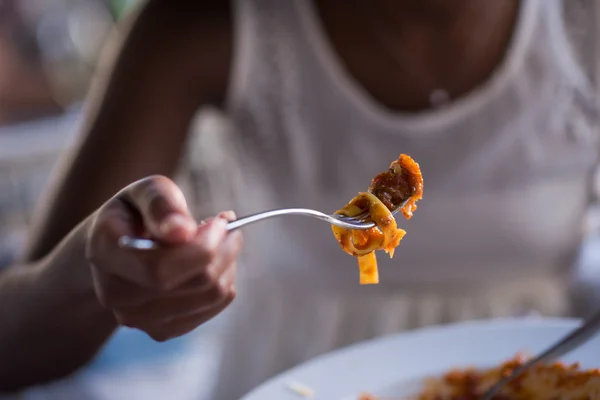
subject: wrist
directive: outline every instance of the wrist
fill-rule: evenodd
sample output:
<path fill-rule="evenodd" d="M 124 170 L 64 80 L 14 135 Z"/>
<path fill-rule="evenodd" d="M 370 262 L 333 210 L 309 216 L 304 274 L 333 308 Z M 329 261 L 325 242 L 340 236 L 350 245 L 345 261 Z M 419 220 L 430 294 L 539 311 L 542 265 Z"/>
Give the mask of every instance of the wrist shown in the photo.
<path fill-rule="evenodd" d="M 48 293 L 55 300 L 71 307 L 75 305 L 86 310 L 87 313 L 101 316 L 104 320 L 112 321 L 116 327 L 117 323 L 111 311 L 103 307 L 98 300 L 95 292 L 93 279 L 90 267 L 85 255 L 89 228 L 92 219 L 88 218 L 74 229 L 48 256 L 39 261 L 37 267 L 39 271 L 39 278 L 44 291 Z M 58 297 L 54 296 L 59 293 Z"/>

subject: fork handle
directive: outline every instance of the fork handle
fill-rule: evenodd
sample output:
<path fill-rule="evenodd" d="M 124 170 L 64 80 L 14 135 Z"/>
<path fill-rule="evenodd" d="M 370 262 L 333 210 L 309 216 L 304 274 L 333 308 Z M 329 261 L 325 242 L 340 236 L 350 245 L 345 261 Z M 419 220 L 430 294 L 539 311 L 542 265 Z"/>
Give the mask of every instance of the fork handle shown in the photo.
<path fill-rule="evenodd" d="M 290 209 L 277 209 L 248 215 L 230 222 L 226 226 L 226 231 L 233 231 L 249 224 L 283 215 L 309 215 L 328 222 L 328 216 L 315 210 L 300 208 L 292 208 Z M 138 238 L 127 236 L 123 236 L 119 238 L 118 243 L 120 247 L 129 248 L 140 250 L 155 250 L 161 248 L 161 244 L 155 240 L 149 239 Z"/>
<path fill-rule="evenodd" d="M 125 235 L 126 236 L 121 236 L 118 240 L 118 246 L 125 248 L 129 248 L 139 250 L 156 250 L 161 248 L 161 244 L 155 240 L 143 238 L 138 238 Z M 230 222 L 229 221 L 225 228 L 228 231 L 232 231 L 263 218 L 259 218 L 257 214 L 253 214 Z"/>
<path fill-rule="evenodd" d="M 230 222 L 226 226 L 226 230 L 229 231 L 235 230 L 252 223 L 275 217 L 282 215 L 305 214 L 303 215 L 310 214 L 324 220 L 327 220 L 321 217 L 322 213 L 311 210 L 300 208 L 293 208 L 289 209 L 278 209 L 267 211 L 260 212 L 252 214 L 242 217 Z"/>

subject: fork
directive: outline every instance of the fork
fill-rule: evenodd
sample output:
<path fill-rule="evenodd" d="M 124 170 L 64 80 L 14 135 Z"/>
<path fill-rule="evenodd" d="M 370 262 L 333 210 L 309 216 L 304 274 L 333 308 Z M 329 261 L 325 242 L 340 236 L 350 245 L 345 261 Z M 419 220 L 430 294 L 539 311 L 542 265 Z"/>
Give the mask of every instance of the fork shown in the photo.
<path fill-rule="evenodd" d="M 256 222 L 280 216 L 295 215 L 317 218 L 330 224 L 343 228 L 354 230 L 365 230 L 370 229 L 376 226 L 373 222 L 368 220 L 369 213 L 365 212 L 355 217 L 350 217 L 338 214 L 326 214 L 316 210 L 300 208 L 289 208 L 287 209 L 277 209 L 249 215 L 230 222 L 226 225 L 226 230 L 231 231 Z M 118 241 L 119 247 L 141 250 L 154 250 L 160 248 L 161 244 L 155 240 L 128 236 L 121 236 Z M 408 199 L 391 212 L 394 215 L 408 202 Z"/>
<path fill-rule="evenodd" d="M 493 400 L 494 396 L 507 384 L 520 375 L 528 369 L 539 363 L 554 361 L 585 343 L 597 333 L 600 329 L 600 310 L 587 319 L 585 323 L 568 334 L 536 357 L 530 360 L 514 370 L 508 375 L 502 378 L 482 395 L 481 400 Z"/>

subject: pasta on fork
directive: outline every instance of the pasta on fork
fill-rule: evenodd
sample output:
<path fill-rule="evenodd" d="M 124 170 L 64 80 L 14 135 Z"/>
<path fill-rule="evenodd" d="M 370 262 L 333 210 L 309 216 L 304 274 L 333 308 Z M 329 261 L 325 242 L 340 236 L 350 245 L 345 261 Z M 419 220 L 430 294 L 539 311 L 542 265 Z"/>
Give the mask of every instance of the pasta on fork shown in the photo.
<path fill-rule="evenodd" d="M 373 179 L 367 192 L 361 192 L 346 205 L 335 213 L 351 217 L 356 217 L 368 211 L 368 219 L 372 220 L 376 226 L 367 230 L 351 230 L 332 226 L 334 236 L 344 251 L 358 258 L 360 284 L 377 284 L 379 280 L 375 250 L 383 250 L 393 257 L 395 249 L 400 243 L 406 232 L 397 226 L 393 213 L 398 207 L 406 219 L 410 219 L 417 207 L 416 202 L 422 198 L 423 190 L 423 180 L 419 165 L 409 155 L 401 154 L 399 158 L 391 163 L 388 171 L 380 173 Z"/>

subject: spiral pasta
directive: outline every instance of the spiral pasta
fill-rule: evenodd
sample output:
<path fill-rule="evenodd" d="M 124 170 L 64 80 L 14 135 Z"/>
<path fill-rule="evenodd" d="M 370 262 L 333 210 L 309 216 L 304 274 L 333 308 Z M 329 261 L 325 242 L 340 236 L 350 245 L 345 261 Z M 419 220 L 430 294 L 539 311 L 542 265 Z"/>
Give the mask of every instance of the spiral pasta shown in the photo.
<path fill-rule="evenodd" d="M 376 227 L 366 230 L 353 230 L 332 226 L 334 236 L 344 251 L 358 258 L 360 284 L 377 284 L 379 280 L 375 250 L 383 250 L 393 257 L 395 249 L 400 243 L 406 232 L 402 229 L 398 228 L 392 212 L 404 203 L 401 210 L 406 219 L 410 219 L 414 211 L 417 207 L 415 203 L 422 197 L 423 181 L 419 166 L 413 159 L 406 155 L 402 154 L 399 159 L 391 163 L 389 170 L 378 175 L 373 179 L 368 192 L 361 192 L 346 205 L 335 213 L 352 217 L 368 212 L 370 220 L 374 222 Z"/>

